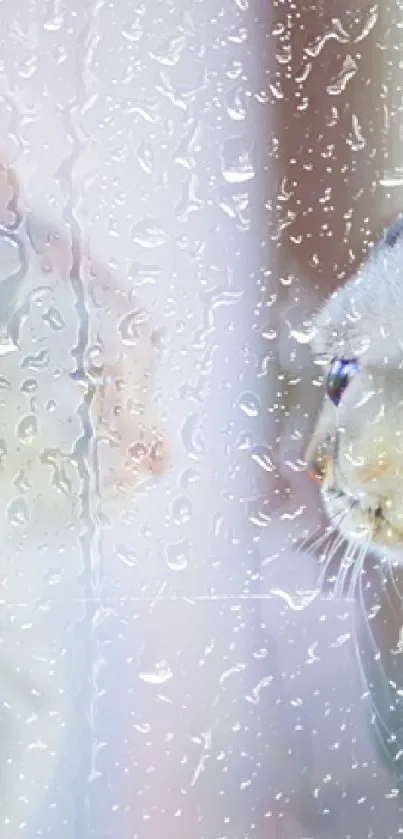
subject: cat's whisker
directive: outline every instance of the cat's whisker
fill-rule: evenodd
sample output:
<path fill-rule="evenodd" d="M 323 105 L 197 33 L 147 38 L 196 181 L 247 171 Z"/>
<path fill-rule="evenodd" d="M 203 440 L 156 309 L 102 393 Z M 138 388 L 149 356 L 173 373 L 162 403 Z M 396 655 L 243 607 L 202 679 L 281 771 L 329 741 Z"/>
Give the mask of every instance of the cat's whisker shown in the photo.
<path fill-rule="evenodd" d="M 345 540 L 345 538 L 342 534 L 336 533 L 335 537 L 327 552 L 321 555 L 320 561 L 323 566 L 318 579 L 318 589 L 323 590 L 328 574 L 331 563 Z"/>
<path fill-rule="evenodd" d="M 347 508 L 343 509 L 339 513 L 332 516 L 332 526 L 334 530 L 339 530 L 340 526 L 344 520 L 350 513 L 354 503 L 353 501 L 350 501 Z"/>
<path fill-rule="evenodd" d="M 338 515 L 334 516 L 332 523 L 327 525 L 324 530 L 321 526 L 318 534 L 315 539 L 315 534 L 310 534 L 299 543 L 297 541 L 297 546 L 298 550 L 309 550 L 312 552 L 316 552 L 322 547 L 322 557 L 320 561 L 323 562 L 323 553 L 325 553 L 332 537 L 337 533 L 337 530 L 346 514 L 346 510 L 342 510 Z"/>
<path fill-rule="evenodd" d="M 355 600 L 356 598 L 358 580 L 361 574 L 365 557 L 369 548 L 370 540 L 369 537 L 362 545 L 352 544 L 351 547 L 351 551 L 349 554 L 349 567 L 348 571 L 351 572 L 349 581 L 347 582 L 348 573 L 346 573 L 343 583 L 343 587 L 340 591 L 340 596 L 344 596 L 346 600 Z"/>
<path fill-rule="evenodd" d="M 330 547 L 330 550 L 321 557 L 321 561 L 324 565 L 318 581 L 318 586 L 321 590 L 324 586 L 329 568 L 332 561 L 343 544 L 347 541 L 345 535 L 337 531 L 343 521 L 350 513 L 353 501 L 348 507 L 333 518 L 333 523 L 336 530 L 337 534 Z M 337 574 L 333 589 L 332 596 L 338 597 L 343 592 L 345 581 L 353 561 L 351 554 L 352 545 L 347 543 L 347 550 L 344 556 L 339 570 Z"/>
<path fill-rule="evenodd" d="M 371 542 L 371 533 L 369 533 L 361 545 L 347 541 L 346 551 L 341 562 L 334 589 L 334 597 L 339 598 L 345 597 L 348 600 L 354 600 L 356 595 L 357 583 L 362 570 L 364 560 Z"/>
<path fill-rule="evenodd" d="M 335 530 L 332 526 L 328 524 L 325 529 L 320 525 L 316 528 L 314 532 L 310 532 L 305 536 L 300 538 L 302 540 L 297 539 L 295 544 L 296 548 L 300 551 L 307 550 L 311 550 L 315 547 L 317 547 L 318 542 L 320 543 L 330 535 Z"/>
<path fill-rule="evenodd" d="M 346 549 L 341 561 L 337 575 L 333 591 L 333 596 L 337 599 L 342 598 L 346 591 L 346 586 L 347 580 L 356 560 L 356 547 L 352 542 L 347 542 Z"/>
<path fill-rule="evenodd" d="M 344 510 L 338 515 L 333 518 L 335 537 L 332 543 L 325 546 L 325 549 L 321 556 L 320 561 L 323 567 L 318 580 L 318 587 L 323 590 L 329 568 L 332 561 L 345 540 L 344 534 L 340 533 L 337 529 L 348 514 L 350 508 Z"/>
<path fill-rule="evenodd" d="M 398 599 L 399 602 L 401 603 L 403 599 L 401 585 L 400 581 L 400 588 L 397 579 L 396 581 L 396 576 L 392 567 L 388 563 L 388 569 L 389 573 L 388 574 L 391 584 L 393 592 Z"/>
<path fill-rule="evenodd" d="M 352 572 L 346 596 L 348 600 L 355 600 L 357 595 L 358 586 L 358 582 L 362 574 L 364 561 L 370 546 L 370 538 L 369 536 L 363 545 L 357 547 L 356 552 L 355 560 L 353 565 Z"/>
<path fill-rule="evenodd" d="M 363 587 L 363 579 L 361 574 L 358 579 L 357 588 L 357 594 L 356 599 L 361 609 L 361 613 L 364 617 L 364 624 L 367 631 L 372 654 L 374 658 L 377 656 L 378 651 L 378 647 L 372 627 L 372 620 L 375 616 L 377 612 L 377 609 L 369 609 L 365 599 Z M 361 673 L 364 683 L 369 687 L 366 673 L 363 664 L 360 647 L 358 645 L 358 637 L 355 633 L 355 644 L 357 656 L 357 660 L 360 666 Z M 381 664 L 379 661 L 379 665 L 381 668 Z"/>
<path fill-rule="evenodd" d="M 324 544 L 329 541 L 336 531 L 335 527 L 329 524 L 323 532 L 322 528 L 317 536 L 311 535 L 305 539 L 304 538 L 303 542 L 297 545 L 299 551 L 308 550 L 312 552 L 318 551 L 318 549 L 323 547 Z"/>

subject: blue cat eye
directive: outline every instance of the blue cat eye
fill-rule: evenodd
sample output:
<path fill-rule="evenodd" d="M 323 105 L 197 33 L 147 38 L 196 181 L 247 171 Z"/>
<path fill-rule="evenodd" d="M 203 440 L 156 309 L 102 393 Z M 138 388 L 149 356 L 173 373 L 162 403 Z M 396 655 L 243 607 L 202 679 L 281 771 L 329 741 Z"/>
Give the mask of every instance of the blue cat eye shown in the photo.
<path fill-rule="evenodd" d="M 333 404 L 338 406 L 342 396 L 351 379 L 359 370 L 359 363 L 357 359 L 344 359 L 336 357 L 331 361 L 325 382 L 326 391 Z"/>

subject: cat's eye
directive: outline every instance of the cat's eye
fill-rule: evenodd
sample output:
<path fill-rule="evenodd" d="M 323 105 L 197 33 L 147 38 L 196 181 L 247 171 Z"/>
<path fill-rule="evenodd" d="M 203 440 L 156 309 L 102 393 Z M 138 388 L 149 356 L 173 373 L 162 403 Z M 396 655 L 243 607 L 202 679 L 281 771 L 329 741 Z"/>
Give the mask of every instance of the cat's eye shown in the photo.
<path fill-rule="evenodd" d="M 331 360 L 328 372 L 326 377 L 325 384 L 327 394 L 333 403 L 338 407 L 343 394 L 351 379 L 359 371 L 359 363 L 357 359 L 345 359 L 336 357 Z"/>

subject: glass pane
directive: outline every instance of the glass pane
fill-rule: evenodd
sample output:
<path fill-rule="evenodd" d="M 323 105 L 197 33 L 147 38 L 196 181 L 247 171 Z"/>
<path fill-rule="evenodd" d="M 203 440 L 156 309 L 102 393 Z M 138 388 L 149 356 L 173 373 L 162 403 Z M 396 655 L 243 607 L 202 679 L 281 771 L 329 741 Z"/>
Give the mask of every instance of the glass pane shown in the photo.
<path fill-rule="evenodd" d="M 322 393 L 304 335 L 313 309 L 358 266 L 370 240 L 399 205 L 400 130 L 399 3 L 387 6 L 274 3 L 227 0 L 222 4 L 160 0 L 122 5 L 95 0 L 44 3 L 2 2 L 2 110 L 0 200 L 0 444 L 2 524 L 0 684 L 3 749 L 0 761 L 0 836 L 118 839 L 248 839 L 253 836 L 281 839 L 382 839 L 399 835 L 401 819 L 396 767 L 400 767 L 400 706 L 389 714 L 400 688 L 398 659 L 392 654 L 399 636 L 399 580 L 368 560 L 351 597 L 338 596 L 339 561 L 320 562 L 326 524 L 316 488 L 307 477 L 302 453 Z"/>

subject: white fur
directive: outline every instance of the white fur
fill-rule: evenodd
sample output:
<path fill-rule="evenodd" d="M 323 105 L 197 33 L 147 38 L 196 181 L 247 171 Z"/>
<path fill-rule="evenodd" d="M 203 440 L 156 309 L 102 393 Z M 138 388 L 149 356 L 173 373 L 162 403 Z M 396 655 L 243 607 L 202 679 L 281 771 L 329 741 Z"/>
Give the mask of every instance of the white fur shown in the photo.
<path fill-rule="evenodd" d="M 334 356 L 360 359 L 360 372 L 352 378 L 337 408 L 325 394 L 323 408 L 307 453 L 308 461 L 314 463 L 317 452 L 321 450 L 325 467 L 320 489 L 330 521 L 351 541 L 368 543 L 382 554 L 390 552 L 403 562 L 403 234 L 399 234 L 392 246 L 387 243 L 387 237 L 376 244 L 355 276 L 329 298 L 314 320 L 312 347 L 315 354 L 326 366 Z"/>
<path fill-rule="evenodd" d="M 336 354 L 346 357 L 358 356 L 366 366 L 384 369 L 385 365 L 403 369 L 403 332 L 402 328 L 403 306 L 403 234 L 392 248 L 379 244 L 370 254 L 355 276 L 342 287 L 332 294 L 315 319 L 312 346 L 314 353 L 329 359 Z"/>

